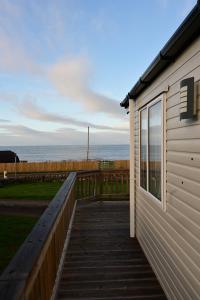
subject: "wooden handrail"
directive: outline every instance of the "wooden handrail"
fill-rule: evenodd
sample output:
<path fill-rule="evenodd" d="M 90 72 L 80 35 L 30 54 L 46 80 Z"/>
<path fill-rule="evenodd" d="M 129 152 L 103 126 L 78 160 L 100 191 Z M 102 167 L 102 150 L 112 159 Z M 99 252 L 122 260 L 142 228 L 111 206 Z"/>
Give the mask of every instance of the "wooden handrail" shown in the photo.
<path fill-rule="evenodd" d="M 69 224 L 75 201 L 74 186 L 76 178 L 76 173 L 70 173 L 66 180 L 29 235 L 17 253 L 0 278 L 0 299 L 8 300 L 35 299 L 49 300 L 53 289 L 58 267 L 64 244 L 68 226 Z"/>

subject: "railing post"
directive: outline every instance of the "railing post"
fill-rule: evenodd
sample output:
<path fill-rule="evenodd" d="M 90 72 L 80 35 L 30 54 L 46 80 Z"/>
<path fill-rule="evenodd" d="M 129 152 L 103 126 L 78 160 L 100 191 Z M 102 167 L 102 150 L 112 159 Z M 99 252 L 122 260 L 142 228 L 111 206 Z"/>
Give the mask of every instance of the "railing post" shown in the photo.
<path fill-rule="evenodd" d="M 94 189 L 93 193 L 94 199 L 96 197 L 97 193 L 97 174 L 95 174 L 94 185 Z"/>
<path fill-rule="evenodd" d="M 100 183 L 99 186 L 99 191 L 100 201 L 102 199 L 103 189 L 103 179 L 104 181 L 103 173 L 104 172 L 100 171 L 99 178 Z"/>

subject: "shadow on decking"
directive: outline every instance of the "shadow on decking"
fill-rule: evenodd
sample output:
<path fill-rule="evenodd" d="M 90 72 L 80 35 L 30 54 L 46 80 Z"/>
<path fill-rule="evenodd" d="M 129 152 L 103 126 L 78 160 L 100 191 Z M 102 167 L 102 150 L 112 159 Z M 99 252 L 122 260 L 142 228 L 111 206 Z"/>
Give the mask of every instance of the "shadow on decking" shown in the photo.
<path fill-rule="evenodd" d="M 78 202 L 72 229 L 70 241 L 66 256 L 64 262 L 61 277 L 58 288 L 57 299 L 76 299 L 101 300 L 150 299 L 166 299 L 166 298 L 137 240 L 129 237 L 129 205 L 128 201 L 98 201 L 94 202 Z"/>

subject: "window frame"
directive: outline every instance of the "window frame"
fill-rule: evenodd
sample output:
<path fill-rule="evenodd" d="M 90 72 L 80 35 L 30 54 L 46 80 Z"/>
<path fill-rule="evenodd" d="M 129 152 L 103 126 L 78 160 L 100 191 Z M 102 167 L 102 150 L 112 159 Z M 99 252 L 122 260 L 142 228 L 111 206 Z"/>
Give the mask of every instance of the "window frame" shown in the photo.
<path fill-rule="evenodd" d="M 166 203 L 165 198 L 166 200 L 165 192 L 166 194 L 166 188 L 165 184 L 166 180 L 165 172 L 166 168 L 166 148 L 165 127 L 166 129 L 165 120 L 165 98 L 164 94 L 161 94 L 153 100 L 149 102 L 143 106 L 139 109 L 139 186 L 140 190 L 153 200 L 153 202 L 165 210 L 166 208 Z M 156 198 L 154 195 L 149 192 L 149 108 L 156 104 L 156 103 L 160 102 L 161 104 L 161 199 Z M 146 155 L 147 157 L 147 190 L 144 189 L 141 185 L 141 112 L 146 109 L 147 109 L 147 122 L 148 126 L 147 131 L 147 151 Z"/>

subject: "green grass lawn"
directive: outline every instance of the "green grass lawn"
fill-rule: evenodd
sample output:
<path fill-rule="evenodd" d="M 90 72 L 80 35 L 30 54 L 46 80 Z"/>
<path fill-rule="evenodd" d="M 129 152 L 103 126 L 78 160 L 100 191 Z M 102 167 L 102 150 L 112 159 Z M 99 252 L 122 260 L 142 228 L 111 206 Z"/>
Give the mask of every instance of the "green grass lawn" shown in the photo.
<path fill-rule="evenodd" d="M 62 182 L 54 181 L 56 182 L 44 182 L 24 183 L 18 183 L 6 185 L 2 187 L 0 187 L 0 199 L 18 199 L 25 200 L 23 199 L 38 200 L 51 200 L 62 185 Z"/>
<path fill-rule="evenodd" d="M 37 220 L 38 219 L 34 217 L 14 216 L 10 216 L 0 215 L 0 273 L 2 272 L 16 252 L 19 247 L 25 239 L 33 227 Z"/>

